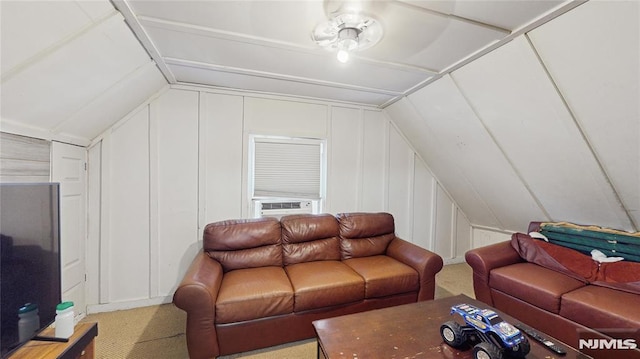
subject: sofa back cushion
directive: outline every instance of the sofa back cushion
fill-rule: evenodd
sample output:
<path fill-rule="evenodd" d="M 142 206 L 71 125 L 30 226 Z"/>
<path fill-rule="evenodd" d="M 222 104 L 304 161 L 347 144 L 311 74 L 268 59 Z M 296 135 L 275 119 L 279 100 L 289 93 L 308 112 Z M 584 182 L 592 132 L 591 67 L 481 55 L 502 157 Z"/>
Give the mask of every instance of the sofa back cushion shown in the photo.
<path fill-rule="evenodd" d="M 521 233 L 513 233 L 511 240 L 511 245 L 521 257 L 528 262 L 533 263 L 564 274 L 584 282 L 589 282 L 596 279 L 598 267 L 597 263 L 592 260 L 591 257 L 574 250 L 533 238 L 528 235 Z"/>
<path fill-rule="evenodd" d="M 327 214 L 316 215 L 308 214 L 296 215 L 285 216 L 281 218 L 282 233 L 283 257 L 284 265 L 296 264 L 296 263 L 327 260 L 340 260 L 340 248 L 338 236 L 339 235 L 338 222 L 334 216 Z"/>
<path fill-rule="evenodd" d="M 342 213 L 337 215 L 339 224 L 341 259 L 347 259 L 371 256 L 385 254 L 389 244 L 395 237 L 395 229 L 393 216 L 388 213 Z"/>
<path fill-rule="evenodd" d="M 621 262 L 602 263 L 599 270 L 597 280 L 591 284 L 624 291 L 640 295 L 640 263 L 628 261 L 619 261 Z"/>
<path fill-rule="evenodd" d="M 220 262 L 225 272 L 235 269 L 271 266 L 283 266 L 281 240 L 281 229 L 280 222 L 274 218 L 261 218 L 259 219 L 244 219 L 223 221 L 209 224 L 205 228 L 203 236 L 203 249 L 210 257 Z"/>

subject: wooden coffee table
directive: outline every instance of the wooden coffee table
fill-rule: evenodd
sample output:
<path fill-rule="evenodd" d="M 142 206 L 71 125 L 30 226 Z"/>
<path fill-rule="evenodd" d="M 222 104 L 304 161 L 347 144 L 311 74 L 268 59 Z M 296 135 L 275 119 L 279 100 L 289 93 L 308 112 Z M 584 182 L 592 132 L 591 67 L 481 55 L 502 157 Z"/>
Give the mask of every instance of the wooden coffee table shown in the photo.
<path fill-rule="evenodd" d="M 450 316 L 450 309 L 452 305 L 463 303 L 471 304 L 483 308 L 492 308 L 486 304 L 463 295 L 459 295 L 440 299 L 415 303 L 332 318 L 314 321 L 313 325 L 318 339 L 318 357 L 330 359 L 339 358 L 359 359 L 384 358 L 473 358 L 473 352 L 471 344 L 461 349 L 452 348 L 443 342 L 439 330 L 442 323 L 449 320 L 455 320 L 464 324 L 458 316 Z M 589 357 L 556 340 L 568 353 L 564 356 L 559 356 L 531 338 L 531 350 L 526 359 L 575 358 L 589 358 Z M 504 320 L 514 324 L 519 322 L 514 318 L 496 310 Z"/>

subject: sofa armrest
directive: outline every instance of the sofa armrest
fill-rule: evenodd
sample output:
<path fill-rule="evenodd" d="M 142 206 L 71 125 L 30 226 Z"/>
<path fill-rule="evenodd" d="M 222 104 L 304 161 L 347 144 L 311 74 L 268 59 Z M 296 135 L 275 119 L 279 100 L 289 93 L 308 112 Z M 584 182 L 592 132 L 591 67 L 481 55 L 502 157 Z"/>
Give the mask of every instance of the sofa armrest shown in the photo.
<path fill-rule="evenodd" d="M 417 300 L 420 301 L 434 299 L 435 289 L 435 275 L 443 268 L 443 259 L 437 254 L 399 238 L 395 237 L 389 244 L 387 248 L 386 254 L 391 257 L 413 268 L 418 272 L 420 287 Z"/>
<path fill-rule="evenodd" d="M 215 304 L 222 280 L 223 271 L 220 263 L 208 257 L 203 250 L 195 257 L 173 296 L 173 303 L 187 313 L 186 336 L 190 358 L 210 358 L 219 356 L 219 349 L 215 326 Z"/>
<path fill-rule="evenodd" d="M 473 271 L 473 280 L 474 292 L 477 299 L 490 305 L 494 304 L 491 296 L 489 284 L 489 277 L 491 270 L 524 261 L 515 250 L 512 246 L 510 241 L 506 241 L 470 250 L 465 255 L 465 260 L 471 267 Z"/>

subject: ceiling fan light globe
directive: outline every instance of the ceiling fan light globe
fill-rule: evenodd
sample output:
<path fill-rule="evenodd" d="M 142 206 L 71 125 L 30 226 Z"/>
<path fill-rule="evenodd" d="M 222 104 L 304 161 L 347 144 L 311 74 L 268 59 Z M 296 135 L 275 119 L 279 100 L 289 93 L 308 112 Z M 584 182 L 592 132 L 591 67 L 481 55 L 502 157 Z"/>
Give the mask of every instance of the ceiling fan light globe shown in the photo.
<path fill-rule="evenodd" d="M 342 63 L 347 63 L 349 59 L 349 52 L 345 50 L 339 50 L 337 53 L 337 60 Z"/>

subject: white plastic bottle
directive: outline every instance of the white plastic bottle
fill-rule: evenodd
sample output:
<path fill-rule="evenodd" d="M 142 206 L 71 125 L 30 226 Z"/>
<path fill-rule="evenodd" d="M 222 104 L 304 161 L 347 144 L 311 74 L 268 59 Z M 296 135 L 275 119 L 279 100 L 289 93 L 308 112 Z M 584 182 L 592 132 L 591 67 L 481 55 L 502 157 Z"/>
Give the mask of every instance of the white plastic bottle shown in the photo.
<path fill-rule="evenodd" d="M 56 306 L 55 329 L 55 337 L 62 338 L 69 338 L 73 334 L 74 330 L 74 303 L 69 301 L 67 302 L 62 302 Z"/>
<path fill-rule="evenodd" d="M 21 343 L 31 339 L 40 327 L 40 321 L 38 311 L 38 307 L 36 304 L 28 303 L 19 309 L 18 313 L 19 319 L 18 323 L 19 335 L 19 342 Z"/>

